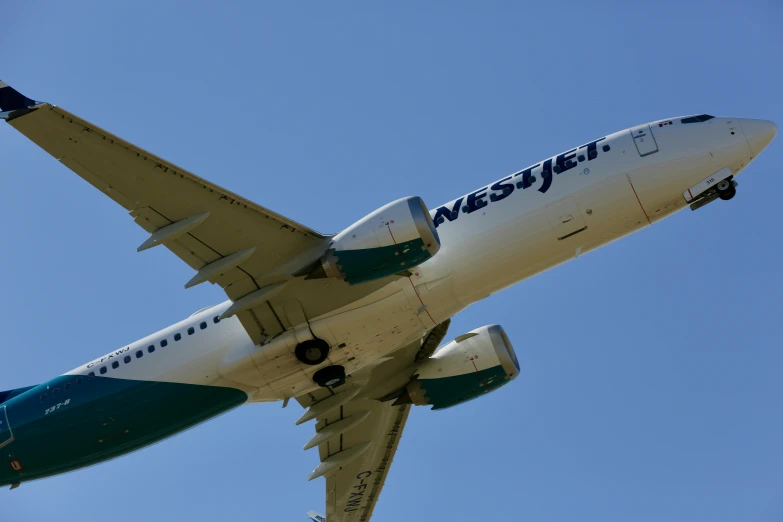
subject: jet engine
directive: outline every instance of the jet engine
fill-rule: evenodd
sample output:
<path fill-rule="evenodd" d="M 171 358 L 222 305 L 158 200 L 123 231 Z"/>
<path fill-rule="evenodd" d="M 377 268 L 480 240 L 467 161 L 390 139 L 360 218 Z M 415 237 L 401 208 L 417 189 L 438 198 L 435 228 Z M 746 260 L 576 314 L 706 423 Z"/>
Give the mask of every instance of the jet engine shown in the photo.
<path fill-rule="evenodd" d="M 519 375 L 519 363 L 513 348 L 503 328 L 498 325 L 489 325 L 474 330 L 458 337 L 441 348 L 419 366 L 413 379 L 397 397 L 395 404 L 431 405 L 433 410 L 444 409 L 477 398 L 506 384 Z"/>
<path fill-rule="evenodd" d="M 373 212 L 342 231 L 333 238 L 330 247 L 307 277 L 312 278 L 340 278 L 351 284 L 360 283 L 382 278 L 418 266 L 436 254 L 440 247 L 440 242 L 437 231 L 427 208 L 420 197 L 406 197 L 388 204 Z"/>

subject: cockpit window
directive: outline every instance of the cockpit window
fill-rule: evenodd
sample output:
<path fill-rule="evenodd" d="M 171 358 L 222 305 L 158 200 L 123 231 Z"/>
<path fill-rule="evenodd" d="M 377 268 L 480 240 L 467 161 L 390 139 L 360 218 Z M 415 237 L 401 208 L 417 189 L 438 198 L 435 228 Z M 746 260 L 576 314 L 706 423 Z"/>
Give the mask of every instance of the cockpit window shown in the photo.
<path fill-rule="evenodd" d="M 703 122 L 714 118 L 714 116 L 706 114 L 695 116 L 681 119 L 681 123 L 685 124 Z"/>

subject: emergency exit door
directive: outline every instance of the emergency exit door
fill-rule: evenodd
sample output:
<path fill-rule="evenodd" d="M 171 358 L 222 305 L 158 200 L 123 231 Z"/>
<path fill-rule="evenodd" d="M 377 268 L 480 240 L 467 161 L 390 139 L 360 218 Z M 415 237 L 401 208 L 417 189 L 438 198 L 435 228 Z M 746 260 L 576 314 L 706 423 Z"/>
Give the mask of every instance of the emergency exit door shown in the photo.
<path fill-rule="evenodd" d="M 643 157 L 659 151 L 658 146 L 651 129 L 649 125 L 645 124 L 630 129 L 635 145 L 640 156 Z"/>
<path fill-rule="evenodd" d="M 7 414 L 6 405 L 0 405 L 0 449 L 10 443 L 14 440 L 10 425 L 8 421 Z"/>

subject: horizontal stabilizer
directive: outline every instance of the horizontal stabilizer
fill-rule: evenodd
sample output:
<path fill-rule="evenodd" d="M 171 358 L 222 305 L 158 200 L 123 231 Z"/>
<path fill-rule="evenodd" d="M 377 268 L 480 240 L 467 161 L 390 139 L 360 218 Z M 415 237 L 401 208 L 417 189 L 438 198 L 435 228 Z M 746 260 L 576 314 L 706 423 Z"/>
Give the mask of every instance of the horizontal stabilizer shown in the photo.
<path fill-rule="evenodd" d="M 326 518 L 315 511 L 308 511 L 307 515 L 308 515 L 313 522 L 326 522 Z"/>

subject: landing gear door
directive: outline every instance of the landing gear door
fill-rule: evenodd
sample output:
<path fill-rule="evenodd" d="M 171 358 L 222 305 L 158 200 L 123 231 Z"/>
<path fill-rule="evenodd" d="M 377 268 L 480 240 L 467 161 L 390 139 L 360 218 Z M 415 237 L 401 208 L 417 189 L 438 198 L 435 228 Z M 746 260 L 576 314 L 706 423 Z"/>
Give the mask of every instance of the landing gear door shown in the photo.
<path fill-rule="evenodd" d="M 9 444 L 14 440 L 10 425 L 8 421 L 6 407 L 5 405 L 0 405 L 0 448 L 1 448 Z"/>
<path fill-rule="evenodd" d="M 658 146 L 651 129 L 648 124 L 643 124 L 629 130 L 632 136 L 639 155 L 642 157 L 658 152 Z"/>

